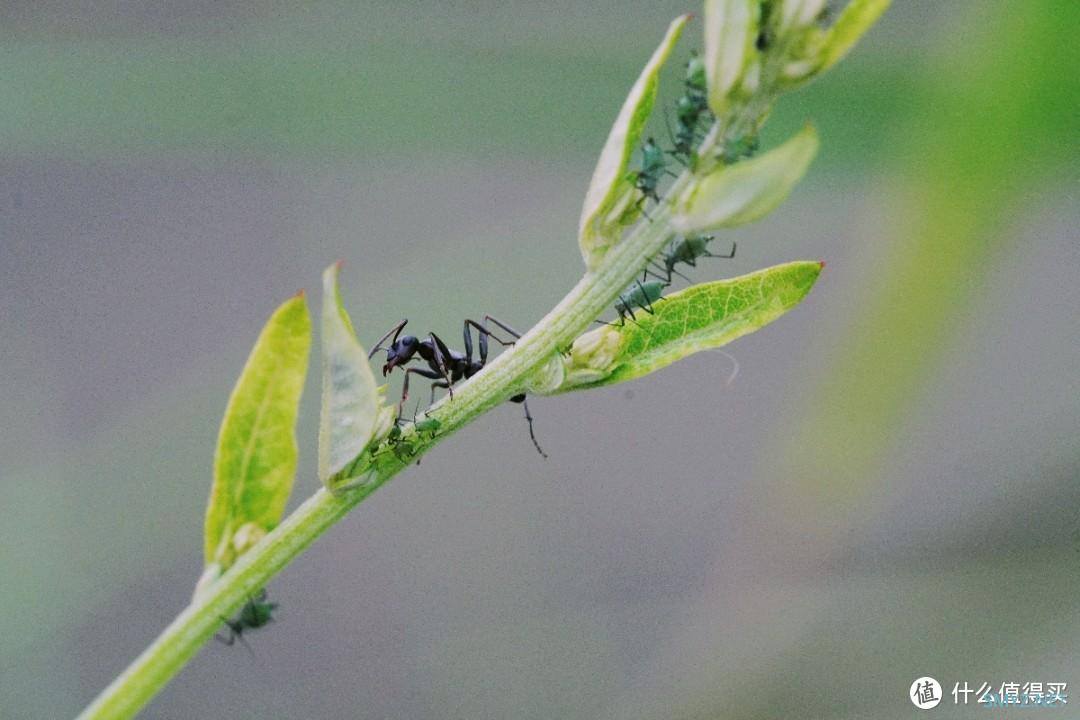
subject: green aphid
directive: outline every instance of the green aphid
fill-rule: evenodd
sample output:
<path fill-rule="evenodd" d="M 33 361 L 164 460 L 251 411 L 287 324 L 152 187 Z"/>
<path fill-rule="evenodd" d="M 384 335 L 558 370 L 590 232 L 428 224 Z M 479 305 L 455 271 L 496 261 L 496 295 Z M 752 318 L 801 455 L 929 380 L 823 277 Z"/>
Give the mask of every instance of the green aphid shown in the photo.
<path fill-rule="evenodd" d="M 387 444 L 399 461 L 405 463 L 409 461 L 422 444 L 435 438 L 442 423 L 438 419 L 431 417 L 425 417 L 418 420 L 414 419 L 412 430 L 406 433 L 396 424 L 387 437 Z"/>
<path fill-rule="evenodd" d="M 687 65 L 684 83 L 688 90 L 696 92 L 704 96 L 707 90 L 706 68 L 704 62 L 696 52 L 691 52 Z"/>
<path fill-rule="evenodd" d="M 651 275 L 670 284 L 674 275 L 690 280 L 676 269 L 676 265 L 683 264 L 695 268 L 697 259 L 705 257 L 730 259 L 734 257 L 737 246 L 733 242 L 731 252 L 727 255 L 714 254 L 710 252 L 708 245 L 715 237 L 708 235 L 698 235 L 673 239 L 668 248 L 659 258 L 651 261 L 652 270 L 646 269 L 643 278 Z"/>
<path fill-rule="evenodd" d="M 662 148 L 650 137 L 642 147 L 641 169 L 635 173 L 634 185 L 643 195 L 642 200 L 651 199 L 658 202 L 659 198 L 657 191 L 661 178 L 667 169 L 667 158 Z"/>
<path fill-rule="evenodd" d="M 636 309 L 643 310 L 649 314 L 654 314 L 652 303 L 659 301 L 662 297 L 663 290 L 667 287 L 667 283 L 660 281 L 654 281 L 644 282 L 636 281 L 634 287 L 621 295 L 615 305 L 615 309 L 620 318 L 617 324 L 621 327 L 625 324 L 627 317 L 636 321 L 634 311 Z"/>
<path fill-rule="evenodd" d="M 267 591 L 263 589 L 254 597 L 250 598 L 241 609 L 238 615 L 232 619 L 222 619 L 229 631 L 229 636 L 214 635 L 216 639 L 225 644 L 230 646 L 239 640 L 244 645 L 243 634 L 247 631 L 263 627 L 273 621 L 273 612 L 279 605 L 267 600 Z"/>
<path fill-rule="evenodd" d="M 725 164 L 733 164 L 756 154 L 759 148 L 759 140 L 757 135 L 747 135 L 742 137 L 726 141 L 721 156 Z"/>
<path fill-rule="evenodd" d="M 708 108 L 706 79 L 704 61 L 694 52 L 688 61 L 684 82 L 685 92 L 676 102 L 676 121 L 674 133 L 669 130 L 674 147 L 673 155 L 686 161 L 692 165 L 695 158 L 694 146 L 698 143 L 703 124 L 713 118 Z"/>
<path fill-rule="evenodd" d="M 415 422 L 415 426 L 417 433 L 427 433 L 430 440 L 435 437 L 438 431 L 441 426 L 441 422 L 437 419 L 432 417 L 425 417 Z"/>

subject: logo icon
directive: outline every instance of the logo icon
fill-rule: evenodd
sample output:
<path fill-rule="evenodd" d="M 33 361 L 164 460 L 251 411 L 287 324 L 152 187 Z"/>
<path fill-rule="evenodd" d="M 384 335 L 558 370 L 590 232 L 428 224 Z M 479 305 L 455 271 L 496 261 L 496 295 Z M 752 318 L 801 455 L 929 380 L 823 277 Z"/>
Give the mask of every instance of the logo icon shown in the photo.
<path fill-rule="evenodd" d="M 919 678 L 912 683 L 909 692 L 909 697 L 914 705 L 920 709 L 930 709 L 935 707 L 941 702 L 942 696 L 942 688 L 938 681 L 931 677 L 925 676 Z"/>

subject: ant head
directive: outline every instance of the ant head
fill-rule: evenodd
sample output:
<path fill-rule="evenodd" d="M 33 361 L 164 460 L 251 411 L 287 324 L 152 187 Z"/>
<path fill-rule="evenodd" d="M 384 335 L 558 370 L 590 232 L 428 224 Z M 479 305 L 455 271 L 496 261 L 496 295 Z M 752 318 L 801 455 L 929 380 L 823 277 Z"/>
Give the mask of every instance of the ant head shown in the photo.
<path fill-rule="evenodd" d="M 419 345 L 418 339 L 414 336 L 404 336 L 393 342 L 387 349 L 386 360 L 382 372 L 384 376 L 391 372 L 393 368 L 407 363 L 415 354 Z"/>

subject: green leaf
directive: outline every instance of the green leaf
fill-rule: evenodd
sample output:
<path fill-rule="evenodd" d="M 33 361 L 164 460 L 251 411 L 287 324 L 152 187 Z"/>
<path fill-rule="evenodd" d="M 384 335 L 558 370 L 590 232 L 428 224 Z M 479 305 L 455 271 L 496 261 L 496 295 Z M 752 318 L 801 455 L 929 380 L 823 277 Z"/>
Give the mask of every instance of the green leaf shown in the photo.
<path fill-rule="evenodd" d="M 305 378 L 311 339 L 311 323 L 304 297 L 302 292 L 280 306 L 265 325 L 230 396 L 220 430 L 214 465 L 214 478 L 206 515 L 204 553 L 207 570 L 200 585 L 210 582 L 279 522 L 292 488 L 298 454 L 295 431 L 299 403 Z"/>
<path fill-rule="evenodd" d="M 840 61 L 885 11 L 889 6 L 892 0 L 851 0 L 831 27 L 827 34 L 821 57 L 823 63 L 817 73 L 822 73 Z"/>
<path fill-rule="evenodd" d="M 779 13 L 776 24 L 778 33 L 785 34 L 794 28 L 801 29 L 814 23 L 825 8 L 827 0 L 783 0 L 778 9 Z"/>
<path fill-rule="evenodd" d="M 805 173 L 818 148 L 818 139 L 815 129 L 809 125 L 784 144 L 763 155 L 728 166 L 721 165 L 711 173 L 690 185 L 676 200 L 671 222 L 672 228 L 686 235 L 742 225 L 761 219 L 783 202 Z"/>
<path fill-rule="evenodd" d="M 675 19 L 670 25 L 664 38 L 653 54 L 629 93 L 610 132 L 595 168 L 585 199 L 579 224 L 579 244 L 587 269 L 595 270 L 603 256 L 618 240 L 624 226 L 626 213 L 632 208 L 635 193 L 633 177 L 628 171 L 630 160 L 640 141 L 642 132 L 654 107 L 659 81 L 659 73 L 671 52 L 690 16 L 685 14 Z"/>
<path fill-rule="evenodd" d="M 718 348 L 775 320 L 800 302 L 814 285 L 824 265 L 820 262 L 798 261 L 768 268 L 736 278 L 695 285 L 653 303 L 653 315 L 636 308 L 636 320 L 628 320 L 623 326 L 611 325 L 591 331 L 578 338 L 564 359 L 560 385 L 545 394 L 553 394 L 623 382 L 651 373 L 699 351 Z"/>
<path fill-rule="evenodd" d="M 729 96 L 736 87 L 749 65 L 755 50 L 755 41 L 757 37 L 760 9 L 758 0 L 706 0 L 704 10 L 704 57 L 708 86 L 708 103 L 714 113 L 722 116 L 727 109 Z"/>
<path fill-rule="evenodd" d="M 321 482 L 329 488 L 332 479 L 353 462 L 364 450 L 373 436 L 379 417 L 380 394 L 366 353 L 356 338 L 351 321 L 342 305 L 338 282 L 341 263 L 335 263 L 323 272 L 323 301 L 321 327 L 322 367 L 322 395 L 319 437 L 318 474 Z"/>

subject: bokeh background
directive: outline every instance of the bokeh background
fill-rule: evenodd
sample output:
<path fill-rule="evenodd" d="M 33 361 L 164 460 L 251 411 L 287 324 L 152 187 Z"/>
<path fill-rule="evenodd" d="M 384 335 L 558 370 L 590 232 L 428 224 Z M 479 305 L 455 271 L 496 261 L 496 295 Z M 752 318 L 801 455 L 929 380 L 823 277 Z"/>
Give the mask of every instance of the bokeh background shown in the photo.
<path fill-rule="evenodd" d="M 942 682 L 1068 681 L 1080 706 L 1080 306 L 1077 183 L 1076 2 L 901 2 L 831 75 L 781 100 L 763 138 L 771 146 L 812 118 L 824 141 L 818 160 L 790 201 L 766 221 L 724 236 L 740 243 L 737 259 L 700 265 L 695 280 L 729 276 L 792 259 L 827 259 L 829 267 L 805 303 L 775 324 L 728 347 L 742 368 L 730 386 L 728 359 L 708 352 L 636 383 L 531 403 L 547 462 L 532 450 L 518 405 L 498 408 L 377 493 L 270 584 L 279 620 L 244 649 L 210 644 L 144 712 L 146 718 L 909 718 L 908 685 L 923 674 Z M 672 15 L 696 8 L 666 0 L 528 3 L 97 2 L 6 0 L 0 10 L 0 717 L 72 717 L 184 607 L 200 570 L 202 522 L 216 432 L 227 394 L 265 317 L 300 286 L 316 291 L 321 268 L 342 257 L 345 301 L 367 345 L 399 319 L 455 338 L 462 318 L 488 312 L 526 329 L 579 278 L 576 221 L 593 162 L 626 91 Z M 302 405 L 296 503 L 315 489 L 316 374 Z M 976 717 L 947 698 L 937 717 Z"/>

